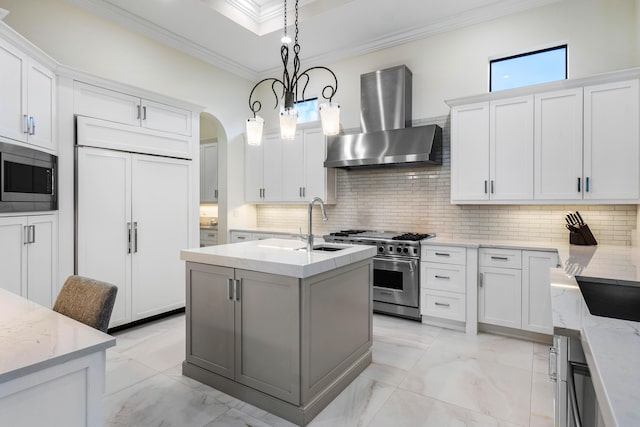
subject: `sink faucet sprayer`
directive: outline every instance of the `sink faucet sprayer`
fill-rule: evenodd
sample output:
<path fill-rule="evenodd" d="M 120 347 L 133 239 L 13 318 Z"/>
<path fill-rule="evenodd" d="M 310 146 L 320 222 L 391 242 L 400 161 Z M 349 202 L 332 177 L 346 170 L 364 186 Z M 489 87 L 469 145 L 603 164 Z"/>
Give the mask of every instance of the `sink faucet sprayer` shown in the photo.
<path fill-rule="evenodd" d="M 327 222 L 327 219 L 324 202 L 320 197 L 315 197 L 309 202 L 308 209 L 308 234 L 306 239 L 307 243 L 307 252 L 311 253 L 313 246 L 312 220 L 312 216 L 313 206 L 316 201 L 320 204 L 322 215 L 322 220 Z"/>

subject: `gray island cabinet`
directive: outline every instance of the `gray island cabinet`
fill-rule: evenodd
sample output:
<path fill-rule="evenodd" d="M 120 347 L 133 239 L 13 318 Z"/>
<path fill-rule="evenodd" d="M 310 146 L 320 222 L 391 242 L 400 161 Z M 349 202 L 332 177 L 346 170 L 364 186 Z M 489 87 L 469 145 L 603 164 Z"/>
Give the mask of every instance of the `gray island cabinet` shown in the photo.
<path fill-rule="evenodd" d="M 182 251 L 181 256 L 186 262 L 186 359 L 183 364 L 183 374 L 300 425 L 306 425 L 358 375 L 371 363 L 372 325 L 372 258 L 375 253 L 375 247 L 332 245 L 343 249 L 333 252 L 305 251 L 303 242 L 274 239 L 201 248 Z"/>

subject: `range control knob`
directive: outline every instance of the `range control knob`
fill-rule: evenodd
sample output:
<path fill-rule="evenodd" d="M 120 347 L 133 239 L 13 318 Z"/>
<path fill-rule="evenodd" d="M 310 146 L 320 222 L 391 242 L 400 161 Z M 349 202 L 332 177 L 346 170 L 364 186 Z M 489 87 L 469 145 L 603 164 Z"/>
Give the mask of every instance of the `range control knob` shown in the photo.
<path fill-rule="evenodd" d="M 404 247 L 406 248 L 403 248 L 403 253 L 407 254 L 408 252 L 408 248 Z"/>
<path fill-rule="evenodd" d="M 402 252 L 402 248 L 398 247 L 396 249 L 398 253 L 401 253 Z"/>
<path fill-rule="evenodd" d="M 378 248 L 378 252 L 380 253 L 384 252 L 384 248 L 385 247 L 381 246 L 379 247 Z"/>

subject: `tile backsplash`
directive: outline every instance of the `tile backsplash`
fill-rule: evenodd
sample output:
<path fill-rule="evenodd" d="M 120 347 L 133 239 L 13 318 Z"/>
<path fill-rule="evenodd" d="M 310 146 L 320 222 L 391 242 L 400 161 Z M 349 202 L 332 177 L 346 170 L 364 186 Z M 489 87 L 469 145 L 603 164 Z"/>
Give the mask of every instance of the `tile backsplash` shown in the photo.
<path fill-rule="evenodd" d="M 449 115 L 434 119 L 415 121 L 414 126 L 436 123 L 443 128 L 443 164 L 439 166 L 432 165 L 413 167 L 408 166 L 349 170 L 339 169 L 337 173 L 337 185 L 336 204 L 327 207 L 328 222 L 322 222 L 319 208 L 314 208 L 314 234 L 325 234 L 331 231 L 351 228 L 419 232 L 434 232 L 441 236 L 456 238 L 528 239 L 567 242 L 568 238 L 564 217 L 567 211 L 579 211 L 600 244 L 630 245 L 632 232 L 636 227 L 637 205 L 450 205 L 450 136 Z M 257 227 L 307 232 L 307 205 L 257 205 Z"/>

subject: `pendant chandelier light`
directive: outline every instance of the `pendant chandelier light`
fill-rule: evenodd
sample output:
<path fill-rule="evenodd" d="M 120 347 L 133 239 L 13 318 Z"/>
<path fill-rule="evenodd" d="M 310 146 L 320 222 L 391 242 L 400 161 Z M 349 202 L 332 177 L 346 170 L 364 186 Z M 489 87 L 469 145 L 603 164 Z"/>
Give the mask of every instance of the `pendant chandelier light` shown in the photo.
<path fill-rule="evenodd" d="M 298 4 L 299 0 L 295 0 L 295 35 L 293 47 L 293 69 L 289 72 L 289 45 L 292 40 L 287 35 L 287 0 L 284 0 L 284 35 L 281 40 L 282 44 L 280 50 L 283 67 L 282 79 L 266 78 L 257 83 L 253 88 L 249 97 L 249 105 L 254 117 L 248 119 L 246 123 L 247 141 L 249 145 L 260 145 L 261 141 L 264 122 L 263 118 L 257 115 L 263 105 L 258 100 L 252 101 L 254 92 L 262 83 L 271 82 L 271 89 L 276 101 L 274 109 L 278 107 L 278 102 L 282 102 L 280 114 L 281 139 L 294 140 L 298 115 L 294 103 L 303 100 L 305 91 L 310 79 L 309 72 L 315 70 L 326 70 L 333 79 L 333 83 L 325 86 L 321 92 L 322 96 L 326 101 L 319 106 L 319 111 L 324 135 L 335 135 L 339 133 L 340 106 L 336 103 L 332 103 L 332 99 L 336 92 L 338 84 L 336 76 L 328 67 L 317 66 L 301 71 L 299 55 L 301 48 L 298 39 Z M 282 100 L 277 96 L 280 91 Z"/>

